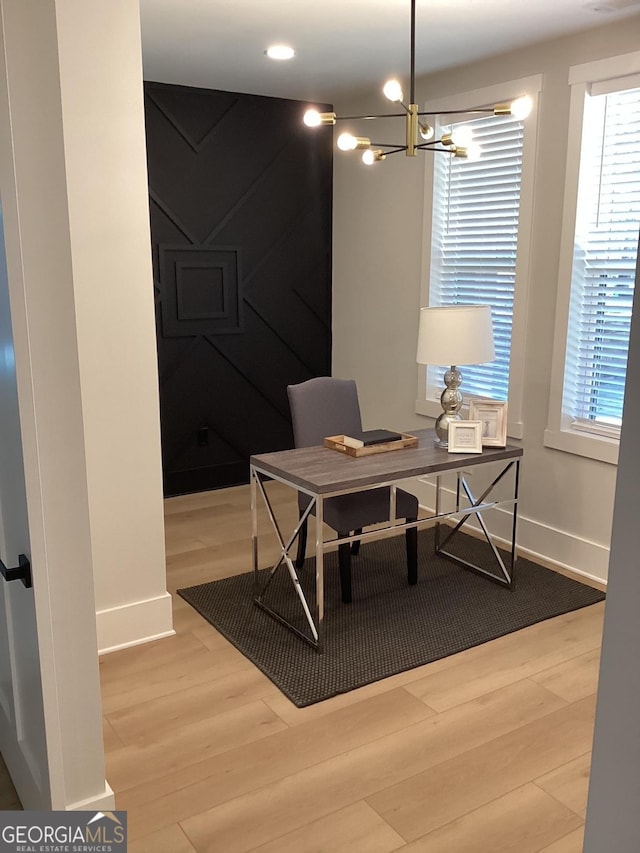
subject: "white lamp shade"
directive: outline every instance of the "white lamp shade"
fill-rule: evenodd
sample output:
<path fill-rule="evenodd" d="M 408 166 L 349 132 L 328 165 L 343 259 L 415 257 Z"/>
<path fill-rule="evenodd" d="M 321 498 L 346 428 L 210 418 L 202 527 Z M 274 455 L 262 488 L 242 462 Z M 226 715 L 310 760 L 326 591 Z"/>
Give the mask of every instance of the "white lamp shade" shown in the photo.
<path fill-rule="evenodd" d="M 420 318 L 417 349 L 417 362 L 422 364 L 443 365 L 459 365 L 480 364 L 495 360 L 495 353 L 491 309 L 490 305 L 455 305 L 422 308 L 420 312 Z"/>

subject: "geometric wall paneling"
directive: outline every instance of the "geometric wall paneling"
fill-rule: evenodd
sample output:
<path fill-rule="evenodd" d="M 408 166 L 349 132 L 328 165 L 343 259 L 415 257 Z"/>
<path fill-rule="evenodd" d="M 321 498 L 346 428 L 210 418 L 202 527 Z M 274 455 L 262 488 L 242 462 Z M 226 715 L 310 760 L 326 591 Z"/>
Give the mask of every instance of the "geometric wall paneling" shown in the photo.
<path fill-rule="evenodd" d="M 282 381 L 282 377 L 310 376 L 312 365 L 307 365 L 284 337 L 265 326 L 264 320 L 249 307 L 245 305 L 244 332 L 241 336 L 207 337 L 203 340 L 212 352 L 205 355 L 214 356 L 220 370 L 238 384 L 238 394 L 240 386 L 249 386 L 256 413 L 270 424 L 273 412 L 278 412 L 289 431 L 289 409 L 285 385 L 294 380 Z M 235 403 L 224 415 L 226 421 L 245 416 Z M 268 429 L 263 437 L 258 436 L 259 444 L 269 440 Z M 250 416 L 247 420 L 250 429 L 254 430 L 256 425 Z M 243 394 L 246 401 L 247 395 L 246 389 Z"/>
<path fill-rule="evenodd" d="M 300 120 L 305 104 L 286 100 L 153 83 L 144 84 L 152 250 L 156 304 L 164 490 L 169 495 L 248 482 L 249 455 L 293 446 L 286 385 L 331 372 L 331 216 L 332 158 L 330 134 L 308 134 Z"/>
<path fill-rule="evenodd" d="M 256 365 L 256 374 L 245 373 L 228 358 L 210 358 L 211 343 L 199 337 L 189 359 L 184 359 L 162 384 L 161 403 L 161 417 L 163 428 L 164 481 L 167 495 L 212 488 L 211 481 L 218 487 L 246 482 L 248 457 L 251 453 L 271 450 L 275 435 L 276 444 L 282 447 L 290 446 L 291 437 L 286 398 L 277 400 L 277 392 L 266 383 L 263 391 L 260 380 L 261 365 Z M 199 444 L 198 437 L 205 431 L 204 444 Z M 201 367 L 197 372 L 190 367 L 195 362 Z M 172 417 L 177 409 L 181 412 L 181 418 Z M 247 417 L 248 412 L 260 413 L 254 417 Z M 234 337 L 227 336 L 225 343 Z"/>
<path fill-rule="evenodd" d="M 247 247 L 247 269 L 257 269 L 268 254 L 287 234 L 290 230 L 300 224 L 300 219 L 315 220 L 316 229 L 323 231 L 326 226 L 318 223 L 318 215 L 314 216 L 315 204 L 310 204 L 306 210 L 300 208 L 300 198 L 317 191 L 316 176 L 309 169 L 308 159 L 298 137 L 292 136 L 255 177 L 238 200 L 237 207 L 231 208 L 207 236 L 205 242 L 213 240 L 217 243 L 235 245 L 247 228 L 252 233 L 253 239 Z M 326 203 L 321 201 L 322 207 L 326 209 Z"/>
<path fill-rule="evenodd" d="M 155 229 L 154 236 L 155 246 L 163 244 L 194 244 L 198 242 L 196 235 L 190 233 L 188 227 L 178 219 L 175 212 L 168 209 L 162 199 L 150 189 L 150 210 Z"/>
<path fill-rule="evenodd" d="M 160 289 L 162 296 L 162 330 L 165 337 L 185 337 L 201 334 L 218 334 L 239 333 L 241 329 L 242 307 L 242 286 L 239 250 L 231 247 L 203 248 L 160 244 L 158 248 Z"/>
<path fill-rule="evenodd" d="M 238 97 L 230 93 L 222 93 L 214 100 L 208 96 L 208 90 L 204 90 L 177 86 L 161 88 L 159 97 L 154 97 L 154 89 L 147 87 L 147 96 L 163 114 L 192 149 L 196 152 L 200 150 L 225 116 L 236 104 Z"/>
<path fill-rule="evenodd" d="M 261 216 L 265 225 L 265 213 L 278 206 L 282 196 L 288 196 L 287 187 L 277 188 L 271 176 L 276 160 L 289 161 L 289 169 L 299 166 L 300 159 L 292 147 L 291 122 L 286 120 L 293 103 L 299 121 L 300 105 L 294 102 L 248 95 L 236 95 L 233 107 L 227 110 L 213 132 L 206 139 L 197 152 L 185 141 L 183 129 L 178 130 L 174 122 L 169 122 L 158 106 L 163 103 L 167 87 L 151 83 L 153 99 L 146 98 L 146 126 L 149 137 L 162 138 L 162 146 L 148 152 L 148 171 L 155 176 L 151 188 L 178 221 L 185 224 L 195 243 L 204 244 L 237 204 L 241 218 L 245 215 Z M 272 204 L 267 197 L 261 208 L 253 211 L 250 199 L 243 203 L 243 199 L 254 190 L 256 183 L 274 195 Z M 186 87 L 172 87 L 173 103 L 183 92 L 189 99 L 191 90 Z M 201 90 L 203 98 L 228 99 L 227 93 L 213 93 Z M 235 239 L 221 238 L 214 242 L 230 245 L 238 243 Z"/>
<path fill-rule="evenodd" d="M 312 244 L 313 232 L 305 227 L 305 216 L 301 217 L 272 248 L 267 257 L 261 260 L 258 274 L 253 276 L 247 273 L 244 278 L 245 300 L 273 333 L 279 335 L 297 354 L 313 375 L 319 375 L 324 363 L 325 347 L 331 336 L 330 323 L 330 294 L 325 283 L 330 273 L 330 257 L 301 252 L 298 247 Z M 310 280 L 314 281 L 317 290 L 322 294 L 307 300 L 300 295 L 307 290 L 307 284 Z"/>

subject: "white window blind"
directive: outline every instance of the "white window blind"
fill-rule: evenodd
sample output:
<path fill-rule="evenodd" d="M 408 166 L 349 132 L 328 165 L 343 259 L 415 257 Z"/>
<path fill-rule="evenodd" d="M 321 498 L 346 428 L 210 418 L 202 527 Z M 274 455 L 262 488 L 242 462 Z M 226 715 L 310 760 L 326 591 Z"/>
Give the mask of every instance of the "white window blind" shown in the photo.
<path fill-rule="evenodd" d="M 434 205 L 430 291 L 429 305 L 466 304 L 488 304 L 492 306 L 496 360 L 488 364 L 462 367 L 464 393 L 502 400 L 507 400 L 508 390 L 516 266 L 524 128 L 522 121 L 506 118 L 499 122 L 492 116 L 463 122 L 473 129 L 474 141 L 481 146 L 481 159 L 472 162 L 443 155 L 436 155 L 434 182 Z M 429 376 L 429 383 L 442 387 L 444 366 Z"/>
<path fill-rule="evenodd" d="M 640 221 L 640 87 L 616 92 L 586 97 L 580 167 L 563 400 L 563 407 L 573 420 L 573 427 L 606 435 L 617 435 L 621 424 Z"/>

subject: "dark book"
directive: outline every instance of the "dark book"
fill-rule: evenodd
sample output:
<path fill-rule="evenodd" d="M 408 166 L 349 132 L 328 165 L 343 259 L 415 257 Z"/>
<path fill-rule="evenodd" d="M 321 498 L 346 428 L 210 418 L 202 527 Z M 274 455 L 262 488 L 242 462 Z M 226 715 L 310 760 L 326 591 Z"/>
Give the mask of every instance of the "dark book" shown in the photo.
<path fill-rule="evenodd" d="M 345 444 L 350 444 L 346 439 L 351 439 L 354 443 L 350 446 L 369 446 L 403 439 L 402 435 L 396 432 L 384 429 L 376 429 L 351 434 L 345 437 Z"/>

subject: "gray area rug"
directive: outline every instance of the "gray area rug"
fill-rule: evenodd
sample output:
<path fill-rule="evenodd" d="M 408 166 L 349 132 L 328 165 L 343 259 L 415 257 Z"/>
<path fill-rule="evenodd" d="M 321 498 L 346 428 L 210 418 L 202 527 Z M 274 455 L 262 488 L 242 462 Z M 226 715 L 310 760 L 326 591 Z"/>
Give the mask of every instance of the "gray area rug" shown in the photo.
<path fill-rule="evenodd" d="M 419 582 L 414 587 L 407 584 L 404 537 L 400 536 L 361 545 L 360 554 L 352 559 L 353 601 L 349 606 L 341 604 L 336 552 L 325 555 L 325 646 L 322 655 L 253 604 L 253 576 L 251 572 L 184 589 L 177 592 L 258 667 L 299 708 L 458 652 L 533 624 L 604 600 L 604 593 L 521 558 L 517 560 L 515 589 L 509 590 L 434 554 L 433 529 L 419 533 Z M 265 602 L 303 630 L 307 627 L 285 566 L 280 567 L 264 598 Z M 465 559 L 495 571 L 492 554 L 484 541 L 458 533 L 449 549 Z M 314 601 L 314 559 L 308 559 L 299 573 L 308 600 Z"/>

